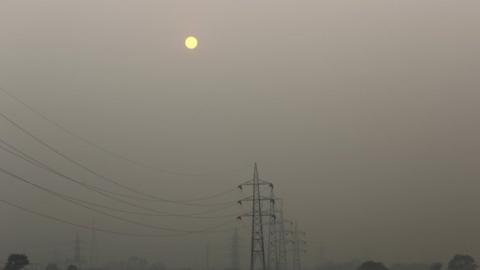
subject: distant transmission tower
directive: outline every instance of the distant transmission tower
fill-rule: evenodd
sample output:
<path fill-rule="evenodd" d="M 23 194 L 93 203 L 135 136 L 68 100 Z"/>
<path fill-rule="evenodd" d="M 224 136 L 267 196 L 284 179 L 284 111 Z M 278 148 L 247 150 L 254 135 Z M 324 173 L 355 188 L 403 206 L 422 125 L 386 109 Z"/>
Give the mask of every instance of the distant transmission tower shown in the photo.
<path fill-rule="evenodd" d="M 81 252 L 81 244 L 80 240 L 79 235 L 77 232 L 75 235 L 74 249 L 73 252 L 73 263 L 77 264 L 75 265 L 79 265 L 82 263 Z"/>
<path fill-rule="evenodd" d="M 263 212 L 263 202 L 273 200 L 269 197 L 261 196 L 261 186 L 268 186 L 273 190 L 273 184 L 259 179 L 258 168 L 255 162 L 254 168 L 253 179 L 238 186 L 241 190 L 245 186 L 252 186 L 252 195 L 239 201 L 240 204 L 244 201 L 251 201 L 252 205 L 251 213 L 246 215 L 251 217 L 251 243 L 250 266 L 250 270 L 267 270 L 266 265 L 263 220 L 263 216 L 271 216 L 271 214 L 267 212 Z"/>
<path fill-rule="evenodd" d="M 210 244 L 211 243 L 207 242 L 205 250 L 205 268 L 206 270 L 210 270 Z"/>
<path fill-rule="evenodd" d="M 304 245 L 306 244 L 306 241 L 304 240 L 305 232 L 300 231 L 298 227 L 298 223 L 296 221 L 295 223 L 295 227 L 293 237 L 294 235 L 293 244 L 293 270 L 302 270 L 301 258 L 301 254 L 305 252 L 306 252 Z"/>
<path fill-rule="evenodd" d="M 277 215 L 276 220 L 277 227 L 278 253 L 278 258 L 279 270 L 287 270 L 288 264 L 287 257 L 288 259 L 287 246 L 288 245 L 287 236 L 288 232 L 285 226 L 288 221 L 284 219 L 283 200 L 281 199 L 277 199 L 277 204 L 276 211 Z"/>
<path fill-rule="evenodd" d="M 90 253 L 90 266 L 91 268 L 95 268 L 96 260 L 96 252 L 97 248 L 96 237 L 95 220 L 93 218 L 92 222 L 91 233 Z"/>
<path fill-rule="evenodd" d="M 279 250 L 278 231 L 277 233 L 278 228 L 276 218 L 276 199 L 272 188 L 270 198 L 271 198 L 269 206 L 269 216 L 270 214 L 268 225 L 268 239 L 267 244 L 268 242 L 267 259 L 267 270 L 279 270 Z"/>
<path fill-rule="evenodd" d="M 232 238 L 232 257 L 231 264 L 232 262 L 231 269 L 234 270 L 240 270 L 239 248 L 239 239 L 238 230 L 239 229 L 235 228 Z"/>

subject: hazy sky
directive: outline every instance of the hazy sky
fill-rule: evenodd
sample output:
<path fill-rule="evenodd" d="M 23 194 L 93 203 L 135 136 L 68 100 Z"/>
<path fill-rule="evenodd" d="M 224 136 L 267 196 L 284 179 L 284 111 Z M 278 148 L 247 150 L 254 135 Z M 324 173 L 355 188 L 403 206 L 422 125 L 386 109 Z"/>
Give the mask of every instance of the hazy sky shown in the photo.
<path fill-rule="evenodd" d="M 0 2 L 0 86 L 61 125 L 102 146 L 127 157 L 166 170 L 200 175 L 176 175 L 147 170 L 115 158 L 68 135 L 0 92 L 0 110 L 43 140 L 92 168 L 127 185 L 173 199 L 186 199 L 207 195 L 231 188 L 251 177 L 252 163 L 258 161 L 262 178 L 274 182 L 277 194 L 285 200 L 286 216 L 297 221 L 308 234 L 309 262 L 370 258 L 387 262 L 447 260 L 454 253 L 468 253 L 480 258 L 478 194 L 480 171 L 480 1 L 471 0 L 348 0 L 259 0 L 124 1 L 4 0 Z M 97 234 L 99 254 L 107 258 L 121 258 L 131 253 L 161 260 L 172 266 L 203 265 L 205 243 L 210 241 L 216 266 L 227 264 L 229 233 L 174 239 L 136 239 Z M 3 205 L 0 209 L 0 255 L 3 259 L 12 251 L 26 251 L 34 261 L 47 261 L 56 249 L 63 256 L 70 256 L 71 242 L 77 229 L 38 218 Z M 0 178 L 0 197 L 31 209 L 87 225 L 95 218 L 97 225 L 106 228 L 139 233 L 159 233 L 148 229 L 126 224 L 71 205 L 2 174 Z M 125 192 L 64 161 L 0 118 L 0 137 L 68 175 L 119 192 Z M 43 185 L 70 195 L 118 207 L 123 207 L 28 164 L 0 150 L 0 166 Z M 143 222 L 187 229 L 203 228 L 226 220 L 203 220 L 141 218 Z M 187 51 L 182 41 L 190 33 L 199 37 L 200 45 L 195 51 Z M 189 213 L 206 209 L 156 205 L 161 209 Z M 233 201 L 248 194 L 233 192 L 212 202 Z M 88 249 L 89 232 L 78 230 Z M 235 207 L 222 212 L 233 215 L 243 210 Z M 249 236 L 243 231 L 244 246 Z"/>

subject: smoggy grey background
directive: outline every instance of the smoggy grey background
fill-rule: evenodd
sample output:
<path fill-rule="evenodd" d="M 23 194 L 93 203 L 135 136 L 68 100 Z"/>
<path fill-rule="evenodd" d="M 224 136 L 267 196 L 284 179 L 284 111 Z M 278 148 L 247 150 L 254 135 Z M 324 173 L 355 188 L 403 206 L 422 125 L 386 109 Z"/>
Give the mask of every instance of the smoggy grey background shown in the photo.
<path fill-rule="evenodd" d="M 278 195 L 285 199 L 286 214 L 308 232 L 308 263 L 312 265 L 324 260 L 348 260 L 354 258 L 370 258 L 386 262 L 443 260 L 458 252 L 480 257 L 478 194 L 480 190 L 480 129 L 478 118 L 480 111 L 480 1 L 401 0 L 349 0 L 280 0 L 124 1 L 2 0 L 0 4 L 0 85 L 56 122 L 109 149 L 161 169 L 202 174 L 198 176 L 176 175 L 145 170 L 114 158 L 63 133 L 2 93 L 0 97 L 0 109 L 41 138 L 99 171 L 137 188 L 174 199 L 188 199 L 228 189 L 251 177 L 252 162 L 259 162 L 261 176 L 275 183 Z M 214 267 L 227 265 L 229 233 L 173 239 L 136 239 L 99 234 L 97 238 L 101 260 L 120 259 L 131 254 L 161 260 L 172 266 L 203 265 L 205 243 L 211 242 Z M 88 248 L 89 232 L 44 220 L 5 206 L 0 206 L 0 255 L 3 259 L 11 252 L 27 252 L 33 261 L 47 261 L 56 252 L 62 256 L 71 256 L 71 243 L 77 230 Z M 33 209 L 87 225 L 95 218 L 97 225 L 107 228 L 142 233 L 152 231 L 103 217 L 61 201 L 3 175 L 0 184 L 0 197 Z M 115 189 L 61 159 L 19 132 L 1 119 L 1 137 L 58 169 L 99 186 Z M 53 189 L 90 200 L 109 202 L 24 163 L 1 151 L 1 166 Z M 217 221 L 143 218 L 144 222 L 169 225 L 187 229 L 204 227 Z M 187 51 L 182 40 L 190 33 L 198 36 L 200 43 L 196 51 Z M 188 213 L 203 210 L 159 205 L 161 209 Z M 237 192 L 216 200 L 235 200 L 245 195 Z M 243 230 L 244 246 L 249 236 Z M 229 212 L 236 213 L 243 210 L 234 208 Z"/>

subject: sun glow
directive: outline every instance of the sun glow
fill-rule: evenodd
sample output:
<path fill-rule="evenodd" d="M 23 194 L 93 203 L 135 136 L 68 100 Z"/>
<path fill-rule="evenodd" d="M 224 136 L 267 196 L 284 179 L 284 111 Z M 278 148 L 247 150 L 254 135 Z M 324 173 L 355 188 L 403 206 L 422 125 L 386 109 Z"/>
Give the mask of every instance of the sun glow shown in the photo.
<path fill-rule="evenodd" d="M 196 37 L 192 36 L 188 36 L 185 40 L 185 46 L 186 48 L 191 50 L 195 49 L 198 45 L 198 39 Z"/>

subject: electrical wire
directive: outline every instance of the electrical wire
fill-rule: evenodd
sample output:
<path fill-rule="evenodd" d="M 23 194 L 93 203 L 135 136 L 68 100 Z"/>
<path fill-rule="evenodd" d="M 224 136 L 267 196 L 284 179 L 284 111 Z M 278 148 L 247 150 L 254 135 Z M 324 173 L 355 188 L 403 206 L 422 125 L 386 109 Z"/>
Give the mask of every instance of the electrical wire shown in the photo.
<path fill-rule="evenodd" d="M 134 160 L 125 156 L 100 145 L 84 137 L 79 135 L 71 130 L 53 120 L 42 113 L 13 94 L 2 87 L 0 87 L 0 90 L 12 99 L 18 103 L 22 105 L 31 112 L 70 136 L 75 138 L 92 147 L 97 149 L 118 159 L 136 166 L 165 174 L 180 176 L 194 176 L 196 177 L 210 175 L 223 175 L 228 174 L 228 172 L 210 173 L 197 173 L 185 172 L 162 169 L 160 169 L 148 164 Z M 230 174 L 232 171 L 234 172 L 245 169 L 243 168 L 233 170 L 229 170 Z"/>
<path fill-rule="evenodd" d="M 234 204 L 228 207 L 223 207 L 219 209 L 215 209 L 196 213 L 184 214 L 178 214 L 159 211 L 152 208 L 146 207 L 123 200 L 111 195 L 116 195 L 115 193 L 111 193 L 110 191 L 93 186 L 85 184 L 85 183 L 63 174 L 50 167 L 47 165 L 23 152 L 19 149 L 0 138 L 0 143 L 4 144 L 14 150 L 8 149 L 0 144 L 0 149 L 1 149 L 24 160 L 25 161 L 35 166 L 48 171 L 64 179 L 79 185 L 89 190 L 97 193 L 103 196 L 126 205 L 151 212 L 156 213 L 150 215 L 167 217 L 166 216 L 178 217 L 191 218 L 204 218 L 200 215 L 203 215 L 211 213 L 216 212 L 220 210 L 232 207 Z M 143 213 L 144 215 L 148 215 L 148 213 Z M 104 205 L 103 208 L 107 208 Z"/>
<path fill-rule="evenodd" d="M 36 216 L 55 221 L 58 223 L 60 223 L 68 225 L 87 230 L 93 230 L 104 233 L 121 236 L 136 237 L 146 238 L 153 237 L 162 237 L 160 238 L 168 237 L 172 237 L 189 235 L 194 233 L 173 234 L 168 235 L 148 234 L 139 234 L 126 232 L 122 232 L 85 225 L 76 223 L 50 215 L 41 213 L 13 203 L 3 199 L 0 199 L 0 203 L 2 203 L 9 206 Z M 209 233 L 209 231 L 196 231 L 195 233 Z M 215 233 L 218 231 L 211 231 L 211 233 Z"/>
<path fill-rule="evenodd" d="M 76 205 L 89 210 L 105 216 L 109 217 L 132 224 L 148 228 L 153 229 L 164 231 L 183 232 L 192 232 L 187 230 L 182 230 L 170 227 L 156 226 L 151 225 L 124 218 L 119 216 L 113 215 L 103 211 L 87 206 L 84 204 L 74 200 L 72 200 L 59 193 L 52 190 L 44 187 L 40 185 L 36 184 L 1 167 L 0 168 L 0 172 L 1 172 L 17 180 L 30 185 L 49 194 Z"/>
<path fill-rule="evenodd" d="M 70 196 L 62 194 L 56 194 L 70 201 L 74 201 L 78 203 L 85 204 L 95 207 L 101 208 L 112 211 L 142 216 L 159 217 L 178 217 L 194 219 L 212 219 L 233 218 L 239 215 L 231 215 L 233 214 L 228 215 L 206 216 L 185 215 L 179 214 L 159 214 L 142 212 L 132 211 L 116 208 L 93 202 L 88 201 Z M 7 151 L 2 145 L 0 145 L 0 149 Z M 0 171 L 2 171 L 1 167 Z"/>
<path fill-rule="evenodd" d="M 160 202 L 176 204 L 187 206 L 191 206 L 206 207 L 224 205 L 232 203 L 233 202 L 228 202 L 209 204 L 198 204 L 179 201 L 163 198 L 150 194 L 143 192 L 123 184 L 104 175 L 99 173 L 85 165 L 75 160 L 69 156 L 63 153 L 54 147 L 38 137 L 20 125 L 15 121 L 2 112 L 0 112 L 0 117 L 4 118 L 5 120 L 28 136 L 64 159 L 72 163 L 95 176 L 105 181 L 136 194 L 144 196 L 152 200 Z"/>

